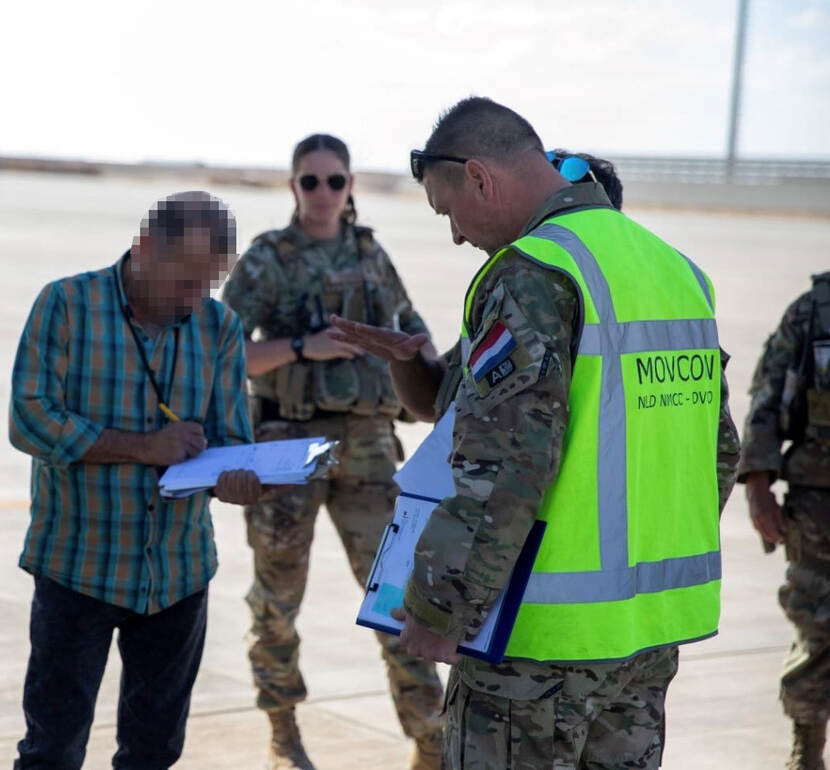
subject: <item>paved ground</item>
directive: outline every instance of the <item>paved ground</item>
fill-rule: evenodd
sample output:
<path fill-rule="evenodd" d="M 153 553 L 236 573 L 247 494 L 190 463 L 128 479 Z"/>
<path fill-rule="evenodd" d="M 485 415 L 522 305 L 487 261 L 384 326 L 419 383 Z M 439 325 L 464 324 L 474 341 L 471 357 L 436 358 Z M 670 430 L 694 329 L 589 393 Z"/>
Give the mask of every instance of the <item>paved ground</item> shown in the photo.
<path fill-rule="evenodd" d="M 735 494 L 723 516 L 724 610 L 720 636 L 682 650 L 681 670 L 669 694 L 668 748 L 663 766 L 671 770 L 740 767 L 768 770 L 784 766 L 789 730 L 777 703 L 777 672 L 791 633 L 774 600 L 784 565 L 780 553 L 765 558 L 747 522 L 741 494 Z M 408 749 L 395 720 L 374 638 L 352 623 L 360 596 L 329 520 L 321 514 L 313 552 L 310 585 L 299 623 L 303 638 L 302 661 L 311 696 L 299 715 L 310 753 L 321 769 L 404 768 Z M 11 363 L 21 327 L 38 288 L 52 278 L 112 262 L 127 248 L 144 210 L 157 198 L 172 191 L 168 182 L 106 180 L 0 173 L 0 249 L 6 290 L 0 312 L 0 408 L 6 414 Z M 791 298 L 808 285 L 808 274 L 829 267 L 821 261 L 830 237 L 830 220 L 717 215 L 651 211 L 629 212 L 697 261 L 712 277 L 718 290 L 722 341 L 733 357 L 729 369 L 734 417 L 742 422 L 746 407 L 745 393 L 759 347 Z M 266 725 L 255 709 L 245 653 L 247 613 L 242 597 L 249 581 L 249 559 L 239 510 L 219 504 L 213 507 L 222 566 L 212 586 L 209 637 L 194 700 L 182 768 L 261 767 Z M 376 227 L 441 348 L 449 347 L 458 331 L 461 296 L 480 259 L 476 252 L 451 246 L 447 224 L 416 199 L 357 195 L 363 220 Z M 0 453 L 0 763 L 10 763 L 23 725 L 19 704 L 28 647 L 26 627 L 32 580 L 15 566 L 27 521 L 28 460 L 3 441 Z M 291 209 L 288 195 L 237 188 L 216 189 L 237 212 L 242 246 L 258 231 L 284 223 Z M 114 745 L 114 710 L 118 680 L 118 659 L 113 655 L 104 681 L 85 767 L 96 770 L 109 767 Z M 410 450 L 425 432 L 424 426 L 403 426 L 402 433 Z"/>

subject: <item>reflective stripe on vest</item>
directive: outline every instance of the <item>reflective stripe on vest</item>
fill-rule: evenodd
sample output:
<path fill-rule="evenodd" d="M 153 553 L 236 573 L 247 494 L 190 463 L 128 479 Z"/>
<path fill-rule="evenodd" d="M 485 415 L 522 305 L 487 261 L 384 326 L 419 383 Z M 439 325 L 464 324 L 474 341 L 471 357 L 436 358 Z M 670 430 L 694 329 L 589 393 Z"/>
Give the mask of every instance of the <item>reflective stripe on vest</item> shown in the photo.
<path fill-rule="evenodd" d="M 544 496 L 538 518 L 561 525 L 561 516 L 571 516 L 567 527 L 590 540 L 589 525 L 581 517 L 590 517 L 591 509 L 563 512 L 554 499 L 559 483 L 585 490 L 587 481 L 573 479 L 593 466 L 598 563 L 587 569 L 574 569 L 582 556 L 571 557 L 569 566 L 552 563 L 544 541 L 526 592 L 507 655 L 543 660 L 590 660 L 623 658 L 642 650 L 710 635 L 716 631 L 719 600 L 720 561 L 715 463 L 720 387 L 720 358 L 711 287 L 705 275 L 690 261 L 683 257 L 695 280 L 680 287 L 678 305 L 696 306 L 696 317 L 618 320 L 609 282 L 600 264 L 618 268 L 625 258 L 609 253 L 593 254 L 574 230 L 588 227 L 588 222 L 610 216 L 621 232 L 654 251 L 654 270 L 670 281 L 678 275 L 680 263 L 676 252 L 661 262 L 669 247 L 619 214 L 605 210 L 574 213 L 550 220 L 509 247 L 529 260 L 566 273 L 580 288 L 583 318 L 569 401 L 572 422 L 564 451 L 584 453 L 580 456 L 564 455 L 558 478 Z M 642 377 L 650 363 L 632 355 L 652 353 L 672 354 L 673 377 L 683 382 L 707 377 L 715 386 L 702 395 L 689 427 L 694 433 L 699 426 L 712 434 L 714 445 L 691 460 L 705 485 L 714 484 L 688 503 L 690 522 L 707 549 L 678 556 L 662 553 L 662 558 L 632 561 L 629 549 L 629 451 L 634 451 L 634 461 L 655 452 L 654 446 L 638 452 L 627 447 L 631 405 L 626 407 L 624 361 L 636 361 L 636 373 Z M 665 628 L 653 628 L 638 619 L 647 611 L 645 594 L 661 594 L 662 608 L 677 615 Z M 468 291 L 461 341 L 465 365 L 469 356 L 469 319 L 475 287 L 506 250 L 487 261 Z M 608 634 L 580 629 L 579 625 L 598 625 L 597 616 L 588 606 L 628 626 L 617 643 Z M 541 241 L 558 245 L 572 261 L 543 252 Z M 596 427 L 584 428 L 586 409 L 597 411 Z M 664 409 L 679 414 L 691 406 L 667 403 Z M 548 639 L 532 624 L 549 623 Z M 561 622 L 570 624 L 568 635 L 556 631 Z M 690 394 L 675 391 L 675 403 Z M 648 526 L 653 510 L 638 525 Z"/>

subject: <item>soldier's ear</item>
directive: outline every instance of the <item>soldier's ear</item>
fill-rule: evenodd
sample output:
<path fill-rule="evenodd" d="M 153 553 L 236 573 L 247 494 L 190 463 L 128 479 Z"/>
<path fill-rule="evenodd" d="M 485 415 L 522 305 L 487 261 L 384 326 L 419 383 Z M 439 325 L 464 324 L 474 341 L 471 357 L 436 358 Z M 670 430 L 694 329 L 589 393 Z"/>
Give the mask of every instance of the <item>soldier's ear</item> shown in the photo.
<path fill-rule="evenodd" d="M 478 196 L 487 201 L 492 200 L 495 187 L 494 180 L 489 170 L 485 164 L 476 159 L 471 159 L 465 162 L 464 171 L 465 177 Z"/>

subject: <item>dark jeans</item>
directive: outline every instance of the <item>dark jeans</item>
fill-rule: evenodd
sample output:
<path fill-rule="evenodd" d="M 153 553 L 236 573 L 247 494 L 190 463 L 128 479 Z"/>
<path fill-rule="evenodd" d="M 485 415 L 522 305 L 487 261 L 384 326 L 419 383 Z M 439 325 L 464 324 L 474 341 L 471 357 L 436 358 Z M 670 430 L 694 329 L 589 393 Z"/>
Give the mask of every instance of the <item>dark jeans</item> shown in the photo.
<path fill-rule="evenodd" d="M 206 630 L 207 588 L 154 615 L 143 615 L 82 595 L 44 577 L 36 577 L 30 624 L 31 652 L 22 699 L 28 732 L 18 746 L 19 757 L 14 766 L 15 770 L 79 770 L 83 763 L 97 695 L 103 675 L 114 629 L 118 628 L 118 644 L 123 664 L 117 720 L 117 749 L 112 762 L 119 770 L 162 770 L 173 764 L 181 756 L 192 687 L 200 664 Z"/>

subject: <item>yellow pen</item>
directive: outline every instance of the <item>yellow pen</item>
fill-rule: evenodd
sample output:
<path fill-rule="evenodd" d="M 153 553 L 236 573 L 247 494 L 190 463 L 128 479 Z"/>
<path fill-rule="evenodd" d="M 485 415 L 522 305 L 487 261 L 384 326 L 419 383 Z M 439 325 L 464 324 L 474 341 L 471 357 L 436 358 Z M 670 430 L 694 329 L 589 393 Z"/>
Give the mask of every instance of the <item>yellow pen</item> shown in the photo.
<path fill-rule="evenodd" d="M 163 402 L 159 402 L 159 407 L 162 412 L 170 421 L 175 422 L 180 422 L 180 418 Z"/>

